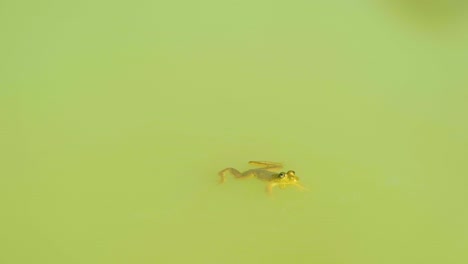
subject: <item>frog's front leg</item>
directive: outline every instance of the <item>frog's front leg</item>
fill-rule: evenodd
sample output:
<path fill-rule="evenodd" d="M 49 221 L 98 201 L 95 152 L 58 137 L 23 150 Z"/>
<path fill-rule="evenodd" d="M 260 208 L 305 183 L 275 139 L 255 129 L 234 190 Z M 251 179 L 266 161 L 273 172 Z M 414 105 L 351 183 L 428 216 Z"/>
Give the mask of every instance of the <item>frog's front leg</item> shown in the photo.
<path fill-rule="evenodd" d="M 237 169 L 233 168 L 226 168 L 222 170 L 217 174 L 220 176 L 220 183 L 224 183 L 226 179 L 225 174 L 226 172 L 230 172 L 233 175 L 238 179 L 248 178 L 254 176 L 254 175 L 251 171 L 247 171 L 243 173 L 240 173 Z"/>
<path fill-rule="evenodd" d="M 279 184 L 275 182 L 271 182 L 269 183 L 268 183 L 266 187 L 266 191 L 268 195 L 272 195 L 273 193 L 273 188 L 277 185 Z"/>
<path fill-rule="evenodd" d="M 309 191 L 309 190 L 300 184 L 298 183 L 293 184 L 300 190 L 303 191 Z"/>
<path fill-rule="evenodd" d="M 275 182 L 271 182 L 267 184 L 266 188 L 266 192 L 270 195 L 272 195 L 273 191 L 273 189 L 275 186 L 279 186 L 282 189 L 284 189 L 289 185 Z M 307 191 L 309 190 L 298 183 L 294 183 L 296 184 L 292 184 L 302 191 Z"/>

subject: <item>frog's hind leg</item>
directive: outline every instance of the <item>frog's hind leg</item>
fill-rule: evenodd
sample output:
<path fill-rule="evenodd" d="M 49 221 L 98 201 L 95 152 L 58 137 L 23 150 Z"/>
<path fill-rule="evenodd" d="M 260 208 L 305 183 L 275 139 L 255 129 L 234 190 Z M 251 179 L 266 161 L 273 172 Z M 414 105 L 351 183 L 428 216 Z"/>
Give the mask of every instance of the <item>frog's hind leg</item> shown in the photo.
<path fill-rule="evenodd" d="M 224 183 L 226 179 L 225 174 L 227 172 L 231 173 L 235 178 L 240 179 L 251 178 L 249 177 L 255 176 L 249 171 L 242 173 L 240 173 L 237 169 L 233 168 L 226 168 L 222 170 L 217 174 L 220 176 L 220 183 Z"/>
<path fill-rule="evenodd" d="M 282 163 L 277 162 L 261 161 L 249 161 L 249 164 L 260 167 L 263 169 L 270 171 L 276 171 L 282 168 L 284 168 L 283 167 Z"/>

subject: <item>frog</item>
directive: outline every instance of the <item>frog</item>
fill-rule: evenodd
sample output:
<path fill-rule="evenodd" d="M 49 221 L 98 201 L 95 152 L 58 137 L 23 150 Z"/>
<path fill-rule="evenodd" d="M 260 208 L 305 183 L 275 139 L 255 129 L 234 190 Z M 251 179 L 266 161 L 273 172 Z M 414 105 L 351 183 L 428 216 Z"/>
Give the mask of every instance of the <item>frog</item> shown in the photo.
<path fill-rule="evenodd" d="M 256 178 L 262 181 L 266 182 L 266 192 L 268 195 L 272 195 L 274 187 L 278 186 L 279 188 L 284 189 L 288 186 L 294 186 L 301 190 L 308 190 L 299 183 L 299 177 L 297 177 L 294 170 L 283 171 L 277 172 L 283 168 L 283 164 L 278 162 L 262 161 L 249 161 L 248 164 L 253 165 L 259 168 L 250 169 L 241 173 L 241 172 L 234 168 L 230 167 L 224 169 L 218 172 L 219 177 L 220 175 L 220 184 L 224 183 L 226 180 L 225 174 L 229 172 L 231 174 L 237 179 L 241 179 Z"/>

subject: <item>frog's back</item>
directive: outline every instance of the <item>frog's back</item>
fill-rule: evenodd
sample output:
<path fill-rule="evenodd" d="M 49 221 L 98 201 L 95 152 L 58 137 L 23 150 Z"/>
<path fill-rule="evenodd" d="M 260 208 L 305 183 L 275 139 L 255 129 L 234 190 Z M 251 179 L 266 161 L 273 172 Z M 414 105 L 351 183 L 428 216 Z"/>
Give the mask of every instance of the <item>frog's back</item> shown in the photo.
<path fill-rule="evenodd" d="M 273 179 L 275 175 L 275 173 L 264 169 L 254 169 L 250 171 L 259 179 L 265 181 L 269 181 Z"/>

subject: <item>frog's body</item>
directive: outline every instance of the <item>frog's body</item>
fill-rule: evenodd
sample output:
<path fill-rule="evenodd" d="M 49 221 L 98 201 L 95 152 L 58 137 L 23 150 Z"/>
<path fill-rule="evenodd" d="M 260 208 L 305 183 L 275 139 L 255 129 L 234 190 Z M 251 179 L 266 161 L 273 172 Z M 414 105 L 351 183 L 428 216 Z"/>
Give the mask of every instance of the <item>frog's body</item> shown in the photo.
<path fill-rule="evenodd" d="M 232 168 L 226 168 L 220 171 L 219 175 L 221 178 L 220 183 L 224 183 L 225 179 L 225 173 L 229 172 L 235 176 L 235 178 L 240 179 L 255 177 L 260 180 L 268 182 L 266 189 L 269 194 L 271 195 L 273 187 L 278 186 L 283 189 L 289 185 L 293 185 L 303 190 L 306 189 L 298 183 L 299 179 L 296 175 L 294 171 L 290 170 L 287 172 L 275 172 L 283 167 L 282 164 L 274 162 L 258 161 L 250 161 L 249 164 L 260 166 L 262 167 L 248 170 L 242 173 L 236 169 Z"/>

